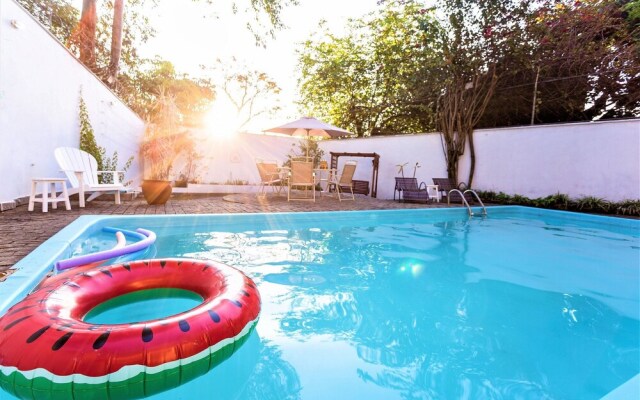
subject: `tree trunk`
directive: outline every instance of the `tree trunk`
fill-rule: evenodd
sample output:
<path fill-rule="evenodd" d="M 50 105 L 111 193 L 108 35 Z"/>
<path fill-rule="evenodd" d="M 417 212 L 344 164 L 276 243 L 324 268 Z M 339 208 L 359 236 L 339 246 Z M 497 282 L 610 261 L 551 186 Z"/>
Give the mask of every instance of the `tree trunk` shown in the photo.
<path fill-rule="evenodd" d="M 447 172 L 448 178 L 454 182 L 457 186 L 458 176 L 458 157 L 456 156 L 450 155 L 446 160 L 447 168 Z"/>
<path fill-rule="evenodd" d="M 467 182 L 467 187 L 471 189 L 475 170 L 475 164 L 476 160 L 473 130 L 472 128 L 468 133 L 468 138 L 470 154 L 470 168 Z"/>
<path fill-rule="evenodd" d="M 96 65 L 96 27 L 97 21 L 96 0 L 83 0 L 82 12 L 81 13 L 79 35 L 79 39 L 80 61 L 84 63 L 90 69 L 94 70 Z"/>
<path fill-rule="evenodd" d="M 112 89 L 116 89 L 119 70 L 119 64 L 121 55 L 122 45 L 123 18 L 124 6 L 124 0 L 114 0 L 114 9 L 112 29 L 112 36 L 110 60 L 107 81 L 109 85 Z"/>

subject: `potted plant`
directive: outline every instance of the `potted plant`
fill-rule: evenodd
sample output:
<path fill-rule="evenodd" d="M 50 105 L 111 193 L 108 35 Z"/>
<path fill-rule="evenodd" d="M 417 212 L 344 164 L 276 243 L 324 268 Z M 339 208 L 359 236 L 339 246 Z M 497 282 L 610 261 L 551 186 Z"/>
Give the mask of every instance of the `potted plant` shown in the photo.
<path fill-rule="evenodd" d="M 141 150 L 144 168 L 142 191 L 144 197 L 148 204 L 161 205 L 167 202 L 172 192 L 170 176 L 174 161 L 181 151 L 185 133 L 180 131 L 178 111 L 173 98 L 161 92 L 158 98 L 155 113 L 150 121 L 148 121 Z"/>

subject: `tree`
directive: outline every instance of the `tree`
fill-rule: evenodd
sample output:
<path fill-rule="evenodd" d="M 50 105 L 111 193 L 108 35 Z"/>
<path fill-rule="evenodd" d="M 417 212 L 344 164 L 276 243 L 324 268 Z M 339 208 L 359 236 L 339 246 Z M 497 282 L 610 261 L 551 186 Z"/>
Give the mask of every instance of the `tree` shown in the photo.
<path fill-rule="evenodd" d="M 638 24 L 633 19 L 633 1 L 622 8 L 617 1 L 552 1 L 537 2 L 535 7 L 519 17 L 524 23 L 524 34 L 512 55 L 503 59 L 501 68 L 505 71 L 496 89 L 498 95 L 493 98 L 479 126 L 486 127 L 574 121 L 637 116 L 640 112 L 640 50 L 638 46 Z M 627 15 L 623 9 L 631 10 Z"/>
<path fill-rule="evenodd" d="M 109 68 L 108 71 L 107 81 L 112 88 L 116 88 L 119 69 L 120 58 L 122 51 L 122 38 L 124 7 L 124 0 L 114 0 L 114 7 L 112 29 L 112 37 Z"/>
<path fill-rule="evenodd" d="M 115 91 L 130 107 L 143 116 L 153 114 L 152 106 L 161 86 L 151 87 L 150 83 L 159 79 L 157 66 L 164 61 L 157 59 L 145 60 L 140 58 L 138 48 L 156 33 L 148 17 L 148 7 L 157 6 L 158 0 L 130 0 L 126 3 L 128 11 L 124 16 L 124 0 L 111 0 L 98 2 L 94 0 L 84 0 L 81 14 L 66 0 L 17 0 L 42 23 L 102 80 Z M 205 79 L 190 78 L 185 74 L 177 74 L 170 66 L 171 71 L 165 78 L 175 80 L 170 84 L 165 83 L 169 91 L 177 91 L 176 100 L 186 122 L 190 123 L 205 107 L 204 100 L 213 98 L 214 92 L 212 84 Z M 285 6 L 297 4 L 297 0 L 246 0 L 232 3 L 233 12 L 246 13 L 253 16 L 253 21 L 247 25 L 258 40 L 264 41 L 264 35 L 274 36 L 276 30 L 282 28 L 281 13 Z M 194 0 L 219 7 L 218 3 L 211 0 Z M 189 93 L 194 96 L 188 100 Z"/>
<path fill-rule="evenodd" d="M 221 74 L 222 78 L 218 85 L 227 98 L 233 105 L 236 111 L 238 123 L 236 127 L 238 131 L 247 126 L 253 120 L 260 115 L 276 113 L 280 108 L 278 104 L 278 96 L 281 90 L 275 81 L 266 73 L 258 70 L 253 70 L 241 64 L 234 58 L 229 62 L 222 62 L 219 58 L 215 69 Z"/>
<path fill-rule="evenodd" d="M 432 61 L 429 35 L 434 31 L 424 28 L 437 24 L 431 12 L 415 1 L 394 0 L 386 3 L 382 9 L 367 16 L 350 22 L 345 36 L 339 37 L 326 30 L 320 39 L 306 41 L 299 55 L 299 66 L 301 73 L 299 83 L 301 102 L 306 113 L 319 116 L 360 136 L 379 135 L 426 131 L 434 126 L 433 108 L 417 101 L 411 88 L 416 71 Z"/>
<path fill-rule="evenodd" d="M 200 122 L 210 103 L 215 97 L 215 88 L 213 83 L 207 79 L 192 78 L 187 74 L 181 74 L 176 71 L 172 63 L 157 58 L 153 60 L 147 60 L 142 67 L 140 72 L 130 81 L 123 82 L 124 84 L 132 87 L 133 98 L 127 100 L 134 110 L 146 118 L 155 119 L 158 110 L 156 105 L 163 103 L 159 97 L 162 92 L 165 98 L 170 98 L 176 110 L 179 123 L 183 125 L 196 125 Z"/>
<path fill-rule="evenodd" d="M 79 16 L 79 12 L 74 6 L 70 4 L 68 0 L 18 0 L 18 2 L 52 33 L 61 43 L 68 43 L 71 35 L 77 23 Z"/>
<path fill-rule="evenodd" d="M 492 97 L 501 72 L 499 68 L 503 59 L 513 53 L 514 45 L 519 42 L 521 30 L 518 17 L 530 7 L 530 1 L 511 1 L 489 0 L 478 1 L 460 0 L 446 0 L 441 3 L 442 11 L 447 18 L 439 34 L 439 42 L 436 46 L 442 53 L 440 66 L 426 70 L 425 77 L 440 83 L 441 87 L 437 107 L 438 128 L 442 136 L 443 148 L 447 165 L 448 178 L 458 182 L 458 163 L 465 150 L 468 142 L 470 156 L 470 167 L 467 182 L 468 186 L 472 186 L 476 160 L 473 132 L 481 119 Z"/>
<path fill-rule="evenodd" d="M 94 69 L 96 65 L 96 27 L 97 21 L 96 0 L 83 0 L 81 15 L 78 28 L 74 35 L 79 47 L 80 59 L 85 65 L 91 69 Z"/>

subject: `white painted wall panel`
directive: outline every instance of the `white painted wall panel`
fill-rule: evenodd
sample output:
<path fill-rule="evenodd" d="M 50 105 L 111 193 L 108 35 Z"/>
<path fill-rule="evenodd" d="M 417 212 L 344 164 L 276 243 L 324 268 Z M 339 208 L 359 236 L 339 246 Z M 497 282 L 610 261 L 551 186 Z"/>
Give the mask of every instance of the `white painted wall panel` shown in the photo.
<path fill-rule="evenodd" d="M 279 165 L 285 161 L 294 144 L 298 143 L 298 138 L 283 136 L 261 135 L 240 133 L 229 137 L 216 137 L 204 130 L 193 130 L 192 132 L 197 139 L 199 153 L 204 157 L 200 160 L 197 174 L 201 182 L 221 184 L 230 181 L 242 180 L 252 184 L 260 183 L 260 179 L 255 162 L 258 159 L 278 161 Z M 182 158 L 175 163 L 172 175 L 174 179 L 178 177 L 184 166 L 184 161 Z"/>
<path fill-rule="evenodd" d="M 530 197 L 538 197 L 556 193 L 564 193 L 572 197 L 594 196 L 616 201 L 627 199 L 640 199 L 640 120 L 635 120 L 565 124 L 476 131 L 477 159 L 474 186 L 486 190 L 502 191 L 512 194 L 516 193 Z M 468 159 L 461 166 L 462 171 L 468 171 Z"/>
<path fill-rule="evenodd" d="M 80 91 L 82 91 L 98 144 L 106 148 L 109 156 L 117 149 L 122 165 L 131 154 L 137 158 L 128 175 L 128 179 L 136 179 L 139 175 L 137 153 L 144 129 L 144 122 L 125 105 L 41 26 L 13 0 L 1 0 L 0 5 L 0 202 L 9 201 L 29 194 L 31 177 L 62 177 L 53 156 L 53 150 L 60 146 L 79 146 L 79 121 L 78 112 Z M 13 27 L 11 21 L 17 21 L 19 29 Z"/>
<path fill-rule="evenodd" d="M 473 185 L 476 189 L 524 195 L 533 198 L 562 193 L 574 198 L 589 196 L 601 197 L 613 201 L 628 199 L 640 199 L 640 119 L 596 122 L 479 130 L 475 132 L 476 155 L 476 168 Z M 378 198 L 393 198 L 394 177 L 397 169 L 394 165 L 408 162 L 404 176 L 411 176 L 416 160 L 423 166 L 415 173 L 418 180 L 430 184 L 433 177 L 446 177 L 446 167 L 439 133 L 401 136 L 327 141 L 320 144 L 329 157 L 329 151 L 376 152 L 381 155 L 379 174 Z M 460 163 L 459 180 L 467 181 L 469 162 L 468 149 Z M 370 180 L 371 170 L 370 164 L 362 162 L 358 166 L 357 179 Z"/>
<path fill-rule="evenodd" d="M 423 181 L 428 184 L 432 184 L 431 177 L 446 177 L 446 168 L 443 154 L 441 150 L 440 135 L 436 134 L 422 134 L 420 135 L 413 135 L 386 137 L 377 137 L 362 139 L 346 139 L 326 141 L 321 142 L 321 147 L 325 152 L 325 158 L 330 161 L 330 152 L 376 153 L 380 154 L 378 193 L 378 198 L 385 199 L 393 198 L 394 187 L 398 169 L 397 165 L 408 163 L 404 170 L 405 176 L 409 177 L 413 176 L 414 164 L 419 161 L 421 167 L 416 170 L 416 177 L 419 182 Z M 340 157 L 338 167 L 340 171 L 344 162 L 351 159 L 357 160 L 358 164 L 354 178 L 358 180 L 364 180 L 372 182 L 372 164 L 370 158 L 360 158 Z"/>

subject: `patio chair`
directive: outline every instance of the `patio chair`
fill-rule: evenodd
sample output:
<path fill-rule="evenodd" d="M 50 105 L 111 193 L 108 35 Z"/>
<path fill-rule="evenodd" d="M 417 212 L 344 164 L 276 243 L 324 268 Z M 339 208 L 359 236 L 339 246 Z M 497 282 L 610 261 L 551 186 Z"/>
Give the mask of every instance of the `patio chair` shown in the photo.
<path fill-rule="evenodd" d="M 418 183 L 416 178 L 395 177 L 396 180 L 394 192 L 394 199 L 395 201 L 396 192 L 398 192 L 398 200 L 406 202 L 410 201 L 413 202 L 429 202 L 429 196 L 426 184 L 423 182 Z"/>
<path fill-rule="evenodd" d="M 468 189 L 465 183 L 461 182 L 457 187 L 450 178 L 432 178 L 434 184 L 438 186 L 438 190 L 441 194 L 443 199 L 449 196 L 448 201 L 453 202 L 458 202 L 462 203 L 462 199 L 459 193 L 454 192 L 449 195 L 449 191 L 455 189 L 462 191 Z M 467 193 L 464 196 L 468 203 L 471 204 L 474 200 L 471 194 Z"/>
<path fill-rule="evenodd" d="M 313 162 L 301 161 L 292 160 L 287 184 L 288 188 L 288 201 L 295 200 L 304 200 L 315 201 L 315 188 L 316 184 L 315 179 L 314 165 Z M 303 195 L 299 197 L 294 196 L 293 190 L 299 192 L 303 192 Z"/>
<path fill-rule="evenodd" d="M 66 147 L 55 148 L 54 155 L 59 166 L 66 176 L 70 183 L 71 187 L 69 194 L 79 193 L 79 203 L 80 207 L 85 207 L 85 201 L 84 196 L 85 192 L 93 192 L 86 201 L 89 202 L 101 195 L 107 193 L 114 193 L 115 197 L 115 204 L 121 204 L 120 195 L 120 191 L 126 190 L 124 186 L 120 181 L 120 173 L 124 173 L 124 171 L 98 171 L 97 161 L 93 156 L 86 152 L 76 148 Z M 113 183 L 109 184 L 99 183 L 98 176 L 102 174 L 111 174 L 113 178 Z"/>
<path fill-rule="evenodd" d="M 276 194 L 280 195 L 284 182 L 281 175 L 281 170 L 276 161 L 269 161 L 257 160 L 256 164 L 261 180 L 258 196 L 266 196 L 267 187 L 271 187 Z"/>
<path fill-rule="evenodd" d="M 357 165 L 357 161 L 347 161 L 344 165 L 340 176 L 332 175 L 329 184 L 329 190 L 333 189 L 336 191 L 339 201 L 346 200 L 355 200 L 355 197 L 353 189 L 353 178 Z M 350 197 L 347 196 L 350 192 Z"/>

